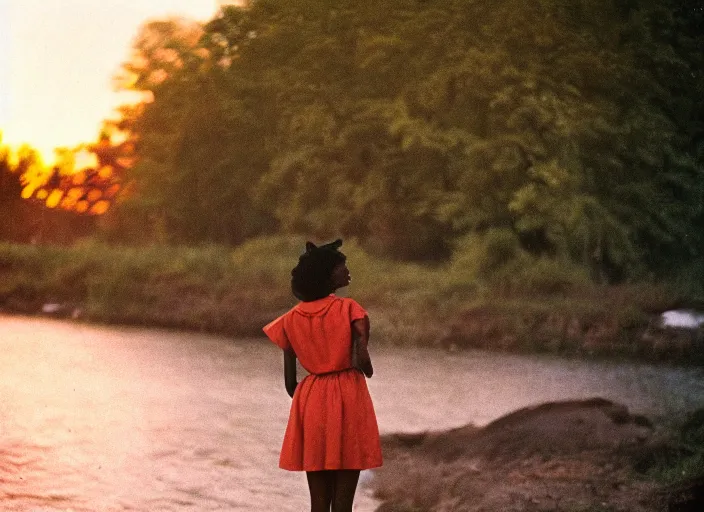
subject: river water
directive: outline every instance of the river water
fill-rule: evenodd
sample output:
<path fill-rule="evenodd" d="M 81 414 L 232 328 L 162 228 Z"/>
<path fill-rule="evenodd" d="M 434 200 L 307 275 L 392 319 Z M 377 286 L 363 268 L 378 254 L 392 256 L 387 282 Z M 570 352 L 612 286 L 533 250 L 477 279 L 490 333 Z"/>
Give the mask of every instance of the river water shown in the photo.
<path fill-rule="evenodd" d="M 0 509 L 12 511 L 182 511 L 230 510 L 300 512 L 309 508 L 304 474 L 278 470 L 277 461 L 290 401 L 283 388 L 281 353 L 264 339 L 248 340 L 148 329 L 105 327 L 43 319 L 0 316 Z M 520 407 L 551 400 L 599 396 L 622 402 L 634 411 L 654 417 L 672 417 L 704 405 L 704 374 L 701 370 L 476 352 L 451 354 L 432 350 L 401 349 L 371 349 L 377 374 L 369 382 L 382 432 L 444 429 L 472 422 L 480 426 Z M 355 511 L 371 512 L 375 505 L 367 486 L 358 493 Z M 364 472 L 363 482 L 373 478 L 373 473 Z"/>

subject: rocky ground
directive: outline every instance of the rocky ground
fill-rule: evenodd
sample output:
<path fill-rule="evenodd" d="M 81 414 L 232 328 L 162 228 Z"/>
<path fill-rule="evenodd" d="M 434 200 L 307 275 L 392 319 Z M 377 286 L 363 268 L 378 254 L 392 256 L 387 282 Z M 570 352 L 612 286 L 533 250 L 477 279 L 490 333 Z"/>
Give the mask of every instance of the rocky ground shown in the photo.
<path fill-rule="evenodd" d="M 701 489 L 704 467 L 697 467 L 702 458 L 695 455 L 696 449 L 681 442 L 681 436 L 654 425 L 646 418 L 631 414 L 624 406 L 599 398 L 590 400 L 548 403 L 514 412 L 482 428 L 467 426 L 445 432 L 404 435 L 391 435 L 383 437 L 385 465 L 375 473 L 374 485 L 376 497 L 383 502 L 376 512 L 506 512 L 531 511 L 634 512 L 704 510 L 704 501 L 691 506 Z M 681 483 L 666 485 L 656 469 L 664 464 L 676 465 L 679 460 L 687 457 L 695 463 L 689 465 Z"/>

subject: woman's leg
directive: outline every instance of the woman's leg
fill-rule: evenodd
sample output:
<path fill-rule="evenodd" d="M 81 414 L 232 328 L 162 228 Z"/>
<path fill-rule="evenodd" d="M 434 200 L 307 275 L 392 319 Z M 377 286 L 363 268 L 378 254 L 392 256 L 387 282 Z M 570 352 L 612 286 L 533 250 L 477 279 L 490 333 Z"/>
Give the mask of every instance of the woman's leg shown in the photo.
<path fill-rule="evenodd" d="M 334 475 L 332 471 L 311 471 L 306 473 L 311 499 L 311 512 L 330 512 L 331 503 L 333 498 Z"/>
<path fill-rule="evenodd" d="M 333 472 L 334 476 L 334 493 L 332 499 L 332 512 L 352 512 L 353 502 L 360 474 L 360 470 L 337 470 Z"/>

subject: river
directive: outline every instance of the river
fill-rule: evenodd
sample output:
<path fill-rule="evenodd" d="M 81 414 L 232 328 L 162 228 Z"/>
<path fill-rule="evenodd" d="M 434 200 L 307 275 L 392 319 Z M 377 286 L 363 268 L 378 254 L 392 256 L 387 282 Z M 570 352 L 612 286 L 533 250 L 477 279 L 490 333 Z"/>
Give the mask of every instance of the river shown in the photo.
<path fill-rule="evenodd" d="M 278 470 L 277 461 L 290 401 L 283 388 L 282 357 L 277 348 L 263 339 L 249 340 L 163 330 L 99 326 L 45 319 L 0 316 L 0 499 L 2 511 L 133 511 L 230 510 L 300 512 L 309 508 L 304 474 Z M 673 417 L 704 405 L 704 372 L 699 369 L 476 352 L 453 353 L 416 349 L 371 348 L 377 374 L 369 382 L 382 433 L 450 428 L 472 422 L 480 426 L 520 407 L 551 400 L 599 396 L 622 402 L 636 412 L 655 417 Z M 362 487 L 355 506 L 357 512 L 371 512 L 375 505 L 367 486 Z M 374 477 L 365 471 L 363 483 Z"/>

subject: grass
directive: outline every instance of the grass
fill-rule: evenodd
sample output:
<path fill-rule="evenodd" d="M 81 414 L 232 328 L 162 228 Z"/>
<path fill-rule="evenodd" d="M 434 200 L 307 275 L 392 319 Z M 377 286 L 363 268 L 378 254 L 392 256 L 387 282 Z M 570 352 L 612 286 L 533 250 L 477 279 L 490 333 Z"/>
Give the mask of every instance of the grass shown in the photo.
<path fill-rule="evenodd" d="M 677 434 L 667 448 L 653 458 L 647 472 L 648 476 L 666 485 L 674 485 L 694 479 L 704 480 L 704 408 L 692 412 L 682 425 L 677 428 Z"/>
<path fill-rule="evenodd" d="M 534 258 L 521 254 L 512 259 L 482 263 L 481 244 L 466 243 L 458 248 L 452 261 L 437 267 L 379 259 L 365 252 L 353 239 L 343 246 L 352 275 L 352 283 L 347 292 L 367 308 L 372 316 L 375 342 L 396 345 L 440 346 L 447 348 L 475 347 L 513 350 L 600 354 L 652 355 L 637 339 L 654 312 L 665 310 L 680 299 L 666 287 L 649 284 L 609 287 L 592 284 L 581 268 L 566 263 Z M 79 307 L 89 321 L 187 328 L 239 335 L 259 334 L 262 325 L 296 303 L 289 292 L 290 270 L 295 264 L 305 241 L 298 237 L 273 236 L 254 239 L 234 249 L 216 246 L 190 247 L 153 246 L 122 247 L 87 241 L 72 247 L 25 246 L 0 243 L 0 306 L 13 311 L 36 312 L 48 301 Z M 676 356 L 692 359 L 686 350 Z"/>

